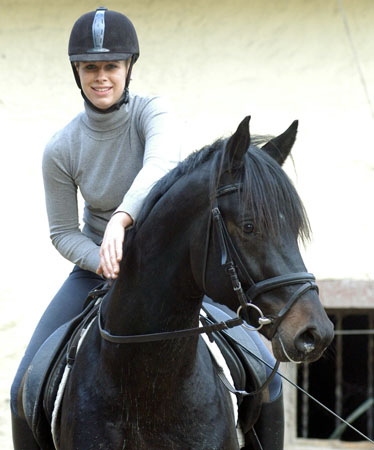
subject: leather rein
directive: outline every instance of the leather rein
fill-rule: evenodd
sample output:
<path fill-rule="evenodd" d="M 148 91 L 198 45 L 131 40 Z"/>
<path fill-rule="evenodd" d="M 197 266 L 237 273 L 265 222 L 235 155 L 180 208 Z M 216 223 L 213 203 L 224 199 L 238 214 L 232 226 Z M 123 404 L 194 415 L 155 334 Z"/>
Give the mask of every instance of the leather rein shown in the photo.
<path fill-rule="evenodd" d="M 218 236 L 221 254 L 221 264 L 229 278 L 240 305 L 237 311 L 237 317 L 229 320 L 203 326 L 186 329 L 164 332 L 133 335 L 113 335 L 103 327 L 102 314 L 102 301 L 98 313 L 98 326 L 102 338 L 107 341 L 118 344 L 142 343 L 189 337 L 204 333 L 210 333 L 225 330 L 242 325 L 253 331 L 259 330 L 266 325 L 273 325 L 270 334 L 270 340 L 274 336 L 281 322 L 299 298 L 311 289 L 318 291 L 318 287 L 312 274 L 305 272 L 292 273 L 267 279 L 256 283 L 249 275 L 234 245 L 226 227 L 219 208 L 217 199 L 224 195 L 236 192 L 241 188 L 241 184 L 232 184 L 217 189 L 216 196 L 209 218 L 203 269 L 203 287 L 205 292 L 205 280 L 212 219 L 214 228 Z M 290 298 L 274 319 L 266 317 L 258 306 L 252 302 L 255 298 L 265 292 L 282 287 L 291 285 L 301 285 Z M 254 327 L 246 324 L 240 315 L 242 311 L 246 312 L 248 308 L 254 309 L 258 314 L 258 324 Z M 245 293 L 239 279 L 237 271 L 238 265 L 245 278 L 246 284 L 250 286 Z"/>

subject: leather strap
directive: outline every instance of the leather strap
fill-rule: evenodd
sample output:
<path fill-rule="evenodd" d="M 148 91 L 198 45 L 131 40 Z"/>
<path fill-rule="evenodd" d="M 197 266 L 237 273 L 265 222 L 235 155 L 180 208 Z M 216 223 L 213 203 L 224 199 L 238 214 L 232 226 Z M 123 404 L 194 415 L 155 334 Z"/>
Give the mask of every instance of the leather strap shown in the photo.
<path fill-rule="evenodd" d="M 243 390 L 237 390 L 230 382 L 227 378 L 223 371 L 222 366 L 221 368 L 213 357 L 212 359 L 217 375 L 226 388 L 232 393 L 236 395 L 240 395 L 245 397 L 248 396 L 253 396 L 257 395 L 263 391 L 270 383 L 273 379 L 277 372 L 281 361 L 277 361 L 273 368 L 271 373 L 262 386 L 260 386 L 257 390 L 250 392 Z"/>
<path fill-rule="evenodd" d="M 291 309 L 298 299 L 308 291 L 312 289 L 318 289 L 317 285 L 310 281 L 309 281 L 300 286 L 294 293 L 290 298 L 286 305 L 282 308 L 273 322 L 273 326 L 270 333 L 269 338 L 271 340 L 275 334 L 279 325 L 286 315 Z"/>
<path fill-rule="evenodd" d="M 231 328 L 242 325 L 243 320 L 239 317 L 215 324 L 200 327 L 178 330 L 167 332 L 133 335 L 114 335 L 103 328 L 102 324 L 101 303 L 99 308 L 98 317 L 98 324 L 100 333 L 103 339 L 112 343 L 120 344 L 143 343 L 159 341 L 180 338 L 184 338 L 206 333 L 215 332 Z"/>
<path fill-rule="evenodd" d="M 254 284 L 246 291 L 246 295 L 249 299 L 253 301 L 257 296 L 265 292 L 278 288 L 290 285 L 298 284 L 302 284 L 308 282 L 312 284 L 314 289 L 318 290 L 318 287 L 315 282 L 315 278 L 312 274 L 305 272 L 299 272 L 279 276 L 264 280 Z"/>

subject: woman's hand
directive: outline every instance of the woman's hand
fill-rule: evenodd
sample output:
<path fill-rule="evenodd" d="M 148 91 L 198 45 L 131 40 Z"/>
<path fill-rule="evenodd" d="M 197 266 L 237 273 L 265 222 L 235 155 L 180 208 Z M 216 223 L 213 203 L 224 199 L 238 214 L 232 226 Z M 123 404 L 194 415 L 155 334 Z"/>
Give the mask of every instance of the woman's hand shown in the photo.
<path fill-rule="evenodd" d="M 125 228 L 129 226 L 134 222 L 130 215 L 125 212 L 118 212 L 113 215 L 107 224 L 100 250 L 100 263 L 96 274 L 103 275 L 109 279 L 113 279 L 117 278 L 120 270 L 120 266 L 119 264 L 123 255 L 123 245 L 125 234 Z"/>

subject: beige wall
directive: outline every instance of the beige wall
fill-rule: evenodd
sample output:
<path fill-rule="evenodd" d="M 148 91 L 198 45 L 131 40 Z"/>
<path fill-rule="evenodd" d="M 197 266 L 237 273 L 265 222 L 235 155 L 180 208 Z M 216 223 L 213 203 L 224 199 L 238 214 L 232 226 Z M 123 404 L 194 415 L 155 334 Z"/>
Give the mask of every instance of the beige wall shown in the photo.
<path fill-rule="evenodd" d="M 297 117 L 300 121 L 299 137 L 294 152 L 295 170 L 292 164 L 287 164 L 287 171 L 295 181 L 309 212 L 314 231 L 314 242 L 308 247 L 305 257 L 308 268 L 320 278 L 351 278 L 367 280 L 374 278 L 372 258 L 373 248 L 373 208 L 374 174 L 373 121 L 336 0 L 192 0 L 188 2 L 167 0 L 113 1 L 105 4 L 129 15 L 138 30 L 141 47 L 141 56 L 133 76 L 132 89 L 147 93 L 160 93 L 170 98 L 180 119 L 185 123 L 187 131 L 182 137 L 187 152 L 233 131 L 244 115 L 252 114 L 252 131 L 259 133 L 280 133 Z M 40 170 L 41 155 L 46 141 L 82 108 L 82 101 L 74 82 L 66 54 L 67 42 L 72 24 L 79 15 L 97 7 L 99 3 L 91 1 L 0 0 L 0 96 L 2 239 L 1 271 L 4 281 L 0 289 L 0 322 L 10 344 L 5 357 L 10 372 L 15 366 L 14 355 L 19 353 L 38 316 L 71 266 L 62 260 L 49 242 Z M 374 103 L 374 4 L 372 0 L 342 1 L 372 101 Z M 39 284 L 39 294 L 24 295 L 23 288 Z M 2 371 L 0 377 L 10 377 Z"/>
<path fill-rule="evenodd" d="M 128 13 L 138 29 L 141 47 L 141 57 L 134 73 L 132 89 L 142 92 L 159 93 L 170 98 L 178 115 L 186 124 L 185 149 L 189 151 L 233 130 L 244 115 L 251 114 L 253 132 L 280 133 L 295 117 L 300 120 L 299 139 L 294 151 L 295 167 L 287 165 L 288 172 L 295 181 L 308 209 L 314 230 L 314 241 L 306 253 L 307 267 L 319 277 L 371 279 L 374 273 L 368 250 L 370 244 L 374 247 L 370 226 L 373 221 L 372 205 L 374 155 L 373 146 L 373 120 L 336 1 L 267 0 L 261 1 L 238 0 L 177 2 L 144 0 L 137 2 L 111 1 L 107 6 Z M 23 232 L 22 214 L 32 214 L 33 220 L 28 225 L 28 232 L 38 238 L 27 244 L 28 253 L 35 255 L 35 249 L 48 241 L 39 173 L 40 159 L 45 142 L 54 131 L 61 127 L 81 109 L 82 102 L 71 75 L 66 50 L 71 25 L 79 15 L 97 6 L 96 2 L 13 0 L 10 4 L 1 0 L 0 30 L 1 42 L 0 52 L 1 74 L 0 107 L 3 149 L 2 155 L 7 175 L 2 181 L 6 194 L 6 210 L 12 218 L 10 226 L 4 223 L 6 235 Z M 374 5 L 371 0 L 361 0 L 357 2 L 343 2 L 351 32 L 368 86 L 370 97 L 374 103 L 374 59 L 372 55 Z M 9 256 L 14 264 L 17 260 L 16 253 L 24 249 L 13 242 Z M 43 247 L 40 262 L 56 255 Z M 21 178 L 28 187 L 26 192 L 20 182 Z M 35 210 L 39 220 L 35 225 Z"/>

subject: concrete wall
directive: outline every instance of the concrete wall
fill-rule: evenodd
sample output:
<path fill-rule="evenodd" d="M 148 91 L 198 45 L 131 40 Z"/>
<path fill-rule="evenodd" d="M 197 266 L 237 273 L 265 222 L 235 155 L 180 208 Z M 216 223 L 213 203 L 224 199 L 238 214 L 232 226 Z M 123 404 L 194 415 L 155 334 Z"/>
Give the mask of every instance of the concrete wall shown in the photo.
<path fill-rule="evenodd" d="M 362 85 L 338 3 L 334 0 L 195 0 L 189 2 L 165 0 L 141 0 L 130 2 L 112 0 L 105 5 L 128 14 L 138 30 L 142 54 L 133 75 L 132 89 L 141 92 L 162 94 L 169 97 L 179 118 L 185 123 L 186 131 L 182 137 L 186 153 L 234 130 L 244 115 L 252 114 L 252 132 L 275 134 L 281 132 L 297 117 L 300 121 L 299 137 L 294 152 L 294 166 L 287 162 L 286 169 L 295 182 L 308 210 L 314 231 L 314 240 L 305 253 L 307 268 L 321 278 L 349 278 L 368 280 L 374 278 L 371 256 L 373 252 L 373 195 L 374 181 L 373 116 Z M 1 272 L 5 281 L 0 288 L 0 324 L 9 345 L 3 363 L 8 370 L 0 375 L 7 382 L 35 322 L 71 266 L 57 254 L 49 242 L 40 169 L 42 151 L 48 138 L 82 109 L 82 101 L 72 76 L 66 49 L 71 26 L 78 16 L 100 5 L 93 1 L 0 0 L 0 104 L 2 221 L 1 226 L 2 245 Z M 372 0 L 342 1 L 352 37 L 367 85 L 369 98 L 374 102 L 374 64 L 372 44 L 374 40 L 374 5 Z M 38 284 L 39 290 L 26 295 L 23 289 Z"/>

